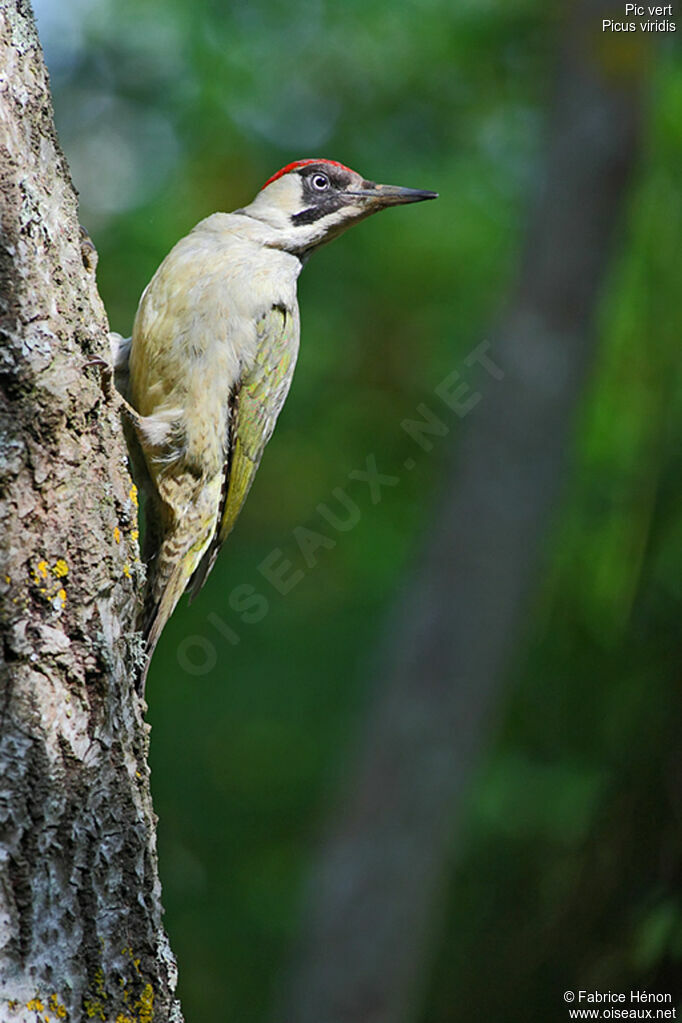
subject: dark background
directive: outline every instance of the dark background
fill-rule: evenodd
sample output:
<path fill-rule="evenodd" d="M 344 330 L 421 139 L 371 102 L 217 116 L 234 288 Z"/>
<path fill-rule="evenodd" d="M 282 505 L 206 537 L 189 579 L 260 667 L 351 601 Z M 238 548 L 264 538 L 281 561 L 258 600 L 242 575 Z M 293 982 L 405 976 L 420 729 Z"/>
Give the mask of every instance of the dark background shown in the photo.
<path fill-rule="evenodd" d="M 552 114 L 551 99 L 563 29 L 562 6 L 536 0 L 304 3 L 122 0 L 39 0 L 36 9 L 53 85 L 58 130 L 81 198 L 81 218 L 99 250 L 98 281 L 114 329 L 129 335 L 140 292 L 171 245 L 206 214 L 243 206 L 276 168 L 297 157 L 328 156 L 376 180 L 440 191 L 439 202 L 384 213 L 317 254 L 301 278 L 302 350 L 292 389 L 242 516 L 199 601 L 175 613 L 155 656 L 148 685 L 152 767 L 167 928 L 179 961 L 181 995 L 187 1020 L 265 1021 L 287 963 L 320 830 L 335 813 L 337 787 L 346 776 L 373 681 L 373 658 L 403 581 L 416 567 L 460 433 L 458 421 L 428 454 L 416 449 L 400 425 L 491 331 L 515 286 L 529 209 L 537 193 Z M 680 666 L 682 395 L 679 376 L 682 101 L 679 26 L 651 55 L 640 153 L 598 303 L 596 353 L 570 436 L 562 495 L 548 535 L 539 537 L 542 567 L 476 761 L 440 906 L 441 918 L 421 981 L 420 1023 L 562 1019 L 565 988 L 680 990 L 678 969 L 682 956 Z M 361 520 L 307 566 L 293 532 L 300 525 L 331 536 L 315 508 L 339 486 L 357 499 Z M 305 575 L 285 597 L 266 580 L 257 566 L 277 548 Z M 348 478 L 372 453 L 380 470 L 401 478 L 372 506 L 368 489 Z M 247 584 L 268 601 L 268 613 L 250 624 L 229 603 L 239 584 Z M 626 60 L 631 39 L 594 31 L 610 60 Z M 401 466 L 416 451 L 416 467 L 407 474 Z"/>

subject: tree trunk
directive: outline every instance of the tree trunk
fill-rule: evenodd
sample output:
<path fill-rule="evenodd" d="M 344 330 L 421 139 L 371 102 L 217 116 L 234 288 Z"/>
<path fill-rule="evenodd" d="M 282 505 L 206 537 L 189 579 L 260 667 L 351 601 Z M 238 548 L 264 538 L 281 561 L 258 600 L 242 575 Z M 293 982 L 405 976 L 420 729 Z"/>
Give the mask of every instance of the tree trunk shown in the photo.
<path fill-rule="evenodd" d="M 148 731 L 132 677 L 140 651 L 133 625 L 136 595 L 143 573 L 138 553 L 136 492 L 129 477 L 120 423 L 105 399 L 97 370 L 84 367 L 90 355 L 106 353 L 107 320 L 95 285 L 93 246 L 80 238 L 76 197 L 54 131 L 48 81 L 30 8 L 26 0 L 4 0 L 0 8 L 0 290 L 1 373 L 0 510 L 4 557 L 0 579 L 2 618 L 2 673 L 0 740 L 0 1014 L 2 1022 L 89 1018 L 117 1023 L 147 1023 L 182 1019 L 174 994 L 176 967 L 163 930 L 147 757 Z"/>
<path fill-rule="evenodd" d="M 354 770 L 350 790 L 322 849 L 310 890 L 300 950 L 290 980 L 285 1004 L 273 1018 L 293 1023 L 396 1023 L 416 1017 L 426 958 L 437 926 L 439 894 L 451 861 L 457 816 L 485 739 L 523 616 L 558 490 L 572 423 L 594 347 L 590 329 L 637 150 L 639 94 L 648 45 L 640 36 L 628 46 L 601 33 L 601 19 L 615 13 L 603 0 L 569 5 L 551 134 L 516 294 L 485 360 L 477 409 L 467 420 L 465 433 L 416 577 L 408 587 L 378 672 L 382 682 Z"/>

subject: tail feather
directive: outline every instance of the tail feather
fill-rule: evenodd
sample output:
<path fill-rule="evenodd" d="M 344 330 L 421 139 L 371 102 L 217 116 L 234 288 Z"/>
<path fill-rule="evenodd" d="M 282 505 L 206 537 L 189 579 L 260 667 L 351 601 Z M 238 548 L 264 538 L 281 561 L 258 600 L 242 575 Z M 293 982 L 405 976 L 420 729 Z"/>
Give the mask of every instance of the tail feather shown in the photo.
<path fill-rule="evenodd" d="M 215 563 L 220 548 L 220 544 L 211 544 L 207 549 L 188 583 L 189 601 L 191 604 L 197 596 L 204 585 Z"/>
<path fill-rule="evenodd" d="M 184 591 L 189 577 L 182 562 L 175 569 L 159 591 L 159 583 L 146 595 L 142 612 L 140 624 L 140 629 L 146 642 L 147 667 L 166 623 L 172 614 Z M 155 581 L 152 572 L 152 583 Z"/>
<path fill-rule="evenodd" d="M 175 563 L 174 567 L 169 566 L 171 572 L 159 570 L 164 562 L 164 543 L 157 559 L 157 563 L 152 562 L 148 569 L 148 579 L 142 608 L 138 623 L 138 627 L 146 643 L 145 661 L 139 684 L 144 687 L 153 654 L 162 632 L 184 592 L 192 572 L 194 558 L 188 567 L 186 557 Z"/>
<path fill-rule="evenodd" d="M 152 655 L 163 630 L 202 559 L 213 537 L 217 515 L 218 494 L 209 499 L 207 492 L 212 488 L 204 486 L 194 502 L 188 502 L 191 509 L 167 526 L 162 542 L 147 564 L 147 581 L 138 626 L 146 641 L 146 662 L 141 681 L 143 685 Z"/>

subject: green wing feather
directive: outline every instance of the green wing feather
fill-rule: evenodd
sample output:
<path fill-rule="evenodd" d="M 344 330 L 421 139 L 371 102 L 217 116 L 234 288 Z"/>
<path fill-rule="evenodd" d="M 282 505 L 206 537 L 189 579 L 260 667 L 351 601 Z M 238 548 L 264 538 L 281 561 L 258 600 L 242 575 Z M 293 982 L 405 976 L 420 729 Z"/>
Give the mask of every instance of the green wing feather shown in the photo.
<path fill-rule="evenodd" d="M 294 312 L 275 306 L 258 323 L 258 346 L 254 363 L 243 377 L 235 390 L 231 413 L 230 432 L 230 445 L 223 488 L 224 500 L 215 535 L 190 582 L 191 600 L 197 595 L 212 568 L 220 548 L 233 528 L 252 484 L 265 447 L 271 435 L 289 389 L 298 351 L 298 322 Z"/>

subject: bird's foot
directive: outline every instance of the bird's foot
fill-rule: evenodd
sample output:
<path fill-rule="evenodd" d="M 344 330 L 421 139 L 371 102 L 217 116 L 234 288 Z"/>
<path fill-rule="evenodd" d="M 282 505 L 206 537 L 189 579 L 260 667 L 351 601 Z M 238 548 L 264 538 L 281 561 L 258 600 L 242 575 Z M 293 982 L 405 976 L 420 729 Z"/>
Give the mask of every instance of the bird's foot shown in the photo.
<path fill-rule="evenodd" d="M 114 369 L 110 362 L 101 357 L 95 356 L 83 364 L 83 369 L 92 368 L 99 369 L 103 392 L 107 400 L 114 405 L 116 411 L 126 416 L 137 430 L 141 428 L 141 415 L 132 407 L 115 386 L 115 380 Z"/>
<path fill-rule="evenodd" d="M 94 356 L 81 365 L 83 369 L 94 368 L 99 369 L 102 388 L 107 399 L 110 400 L 114 394 L 118 394 L 114 385 L 114 371 L 111 363 L 99 356 Z"/>
<path fill-rule="evenodd" d="M 80 229 L 80 245 L 82 261 L 85 269 L 93 273 L 96 269 L 98 258 L 98 254 L 93 242 L 85 228 L 81 224 Z"/>

